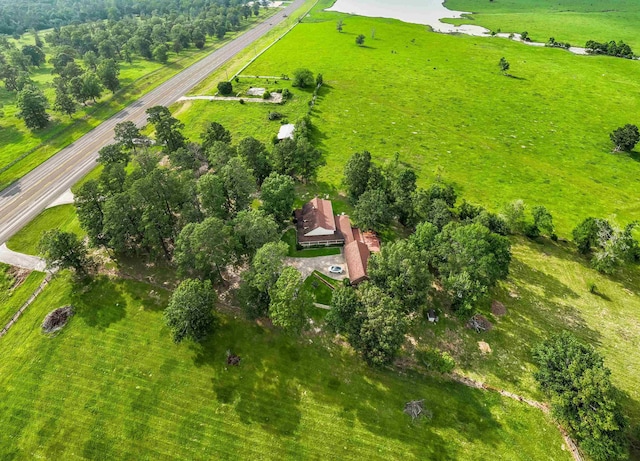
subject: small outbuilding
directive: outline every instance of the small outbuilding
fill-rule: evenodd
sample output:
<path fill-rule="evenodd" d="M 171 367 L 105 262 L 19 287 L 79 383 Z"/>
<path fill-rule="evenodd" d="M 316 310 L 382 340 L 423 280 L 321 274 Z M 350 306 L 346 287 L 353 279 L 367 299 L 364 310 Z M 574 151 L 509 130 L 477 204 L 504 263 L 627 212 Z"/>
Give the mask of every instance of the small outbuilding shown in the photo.
<path fill-rule="evenodd" d="M 277 136 L 278 141 L 281 141 L 285 139 L 294 139 L 295 124 L 286 124 L 281 126 L 279 132 Z"/>

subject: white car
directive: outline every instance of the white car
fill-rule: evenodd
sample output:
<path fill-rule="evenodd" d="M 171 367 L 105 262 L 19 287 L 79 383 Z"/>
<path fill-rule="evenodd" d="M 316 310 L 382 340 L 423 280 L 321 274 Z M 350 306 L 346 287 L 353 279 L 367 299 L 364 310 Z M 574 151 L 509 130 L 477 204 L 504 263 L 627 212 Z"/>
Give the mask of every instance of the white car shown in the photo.
<path fill-rule="evenodd" d="M 334 265 L 329 267 L 328 272 L 334 274 L 341 274 L 344 272 L 343 268 L 339 266 Z"/>

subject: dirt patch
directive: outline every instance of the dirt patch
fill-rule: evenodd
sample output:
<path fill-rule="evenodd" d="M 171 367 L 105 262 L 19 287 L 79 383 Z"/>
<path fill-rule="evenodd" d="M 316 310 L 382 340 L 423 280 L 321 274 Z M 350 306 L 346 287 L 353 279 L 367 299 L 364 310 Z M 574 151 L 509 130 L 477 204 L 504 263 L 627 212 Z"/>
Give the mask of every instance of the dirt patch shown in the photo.
<path fill-rule="evenodd" d="M 63 328 L 74 314 L 74 310 L 72 306 L 63 306 L 65 307 L 58 308 L 49 313 L 45 318 L 42 324 L 43 332 L 47 333 L 51 333 L 59 330 Z"/>
<path fill-rule="evenodd" d="M 480 350 L 483 354 L 488 354 L 492 353 L 492 350 L 489 344 L 484 341 L 479 341 L 478 344 L 478 346 Z"/>
<path fill-rule="evenodd" d="M 14 290 L 21 286 L 22 284 L 27 278 L 31 272 L 30 270 L 20 268 L 13 266 L 7 270 L 7 275 L 13 279 L 13 283 L 11 289 Z"/>
<path fill-rule="evenodd" d="M 480 314 L 477 314 L 471 318 L 467 324 L 467 327 L 475 330 L 480 333 L 481 332 L 485 332 L 491 330 L 493 326 L 490 321 Z"/>
<path fill-rule="evenodd" d="M 507 314 L 507 310 L 506 306 L 502 303 L 496 300 L 495 299 L 492 303 L 491 307 L 491 311 L 493 315 L 498 316 L 503 316 Z"/>

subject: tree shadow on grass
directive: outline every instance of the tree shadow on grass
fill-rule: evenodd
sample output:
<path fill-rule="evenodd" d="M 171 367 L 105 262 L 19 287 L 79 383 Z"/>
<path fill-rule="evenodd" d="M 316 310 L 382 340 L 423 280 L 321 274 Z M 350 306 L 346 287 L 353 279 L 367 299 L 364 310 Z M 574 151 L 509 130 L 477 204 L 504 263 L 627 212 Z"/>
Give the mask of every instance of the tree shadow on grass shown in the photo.
<path fill-rule="evenodd" d="M 126 301 L 120 292 L 117 285 L 106 277 L 98 277 L 90 280 L 90 282 L 84 281 L 75 281 L 71 297 L 71 303 L 74 307 L 75 311 L 75 315 L 82 319 L 88 326 L 102 330 L 106 329 L 112 324 L 121 320 L 126 316 Z"/>
<path fill-rule="evenodd" d="M 222 324 L 217 333 L 201 344 L 193 345 L 196 366 L 212 368 L 211 386 L 219 403 L 231 406 L 244 424 L 257 424 L 276 436 L 291 437 L 299 433 L 303 410 L 303 394 L 315 401 L 309 410 L 329 413 L 348 429 L 358 424 L 377 437 L 399 441 L 419 459 L 459 459 L 457 445 L 441 436 L 443 430 L 454 430 L 471 444 L 481 441 L 484 445 L 495 446 L 501 443 L 499 432 L 501 425 L 492 414 L 491 407 L 503 405 L 499 396 L 486 398 L 482 391 L 470 389 L 456 383 L 428 381 L 422 376 L 400 376 L 394 371 L 370 369 L 357 358 L 345 353 L 340 346 L 323 347 L 308 343 L 308 338 L 296 338 L 283 334 L 277 330 L 223 317 Z M 416 399 L 425 399 L 425 405 L 433 414 L 433 419 L 412 423 L 409 417 L 403 414 L 404 403 Z M 226 365 L 226 349 L 240 356 L 242 361 L 238 367 Z M 341 443 L 328 439 L 324 444 Z"/>

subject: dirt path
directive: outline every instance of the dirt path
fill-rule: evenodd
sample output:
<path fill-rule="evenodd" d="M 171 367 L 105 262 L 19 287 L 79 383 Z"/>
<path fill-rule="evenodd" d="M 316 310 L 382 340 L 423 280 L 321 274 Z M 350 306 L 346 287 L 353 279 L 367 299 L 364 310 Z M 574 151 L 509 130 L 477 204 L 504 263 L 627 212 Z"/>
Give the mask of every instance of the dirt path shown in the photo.
<path fill-rule="evenodd" d="M 526 398 L 508 391 L 496 388 L 464 376 L 454 374 L 450 376 L 454 381 L 473 388 L 497 393 L 505 397 L 522 402 L 540 410 L 546 414 L 550 414 L 550 409 L 547 404 Z M 569 435 L 564 428 L 555 423 L 572 455 L 574 461 L 585 461 L 580 452 L 574 440 Z"/>
<path fill-rule="evenodd" d="M 206 100 L 213 101 L 238 101 L 242 100 L 246 103 L 255 103 L 274 104 L 278 104 L 282 103 L 283 98 L 281 93 L 277 93 L 273 92 L 270 98 L 266 99 L 254 97 L 244 97 L 246 98 L 227 96 L 228 97 L 218 96 L 185 96 L 178 99 L 178 101 Z"/>

